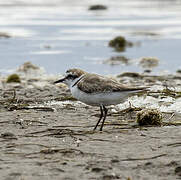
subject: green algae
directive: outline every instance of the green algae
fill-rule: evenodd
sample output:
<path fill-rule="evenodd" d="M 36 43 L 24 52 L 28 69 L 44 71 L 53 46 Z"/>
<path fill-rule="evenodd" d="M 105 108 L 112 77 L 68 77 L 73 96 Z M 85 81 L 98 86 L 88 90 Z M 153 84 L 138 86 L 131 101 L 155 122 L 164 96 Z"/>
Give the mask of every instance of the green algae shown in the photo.
<path fill-rule="evenodd" d="M 9 83 L 21 83 L 21 81 L 19 75 L 15 74 L 10 74 L 12 75 L 9 75 L 6 82 Z"/>

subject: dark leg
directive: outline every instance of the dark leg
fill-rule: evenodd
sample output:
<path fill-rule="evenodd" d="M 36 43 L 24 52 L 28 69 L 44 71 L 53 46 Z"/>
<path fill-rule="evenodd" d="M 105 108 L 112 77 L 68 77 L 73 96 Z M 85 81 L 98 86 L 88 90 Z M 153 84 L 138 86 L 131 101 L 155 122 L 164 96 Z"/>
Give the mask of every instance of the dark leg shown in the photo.
<path fill-rule="evenodd" d="M 102 131 L 104 124 L 107 114 L 108 109 L 103 105 L 104 116 L 100 130 L 101 131 Z"/>
<path fill-rule="evenodd" d="M 97 127 L 101 120 L 103 116 L 103 108 L 101 104 L 100 109 L 101 112 L 100 117 L 95 127 L 94 128 L 95 131 Z"/>

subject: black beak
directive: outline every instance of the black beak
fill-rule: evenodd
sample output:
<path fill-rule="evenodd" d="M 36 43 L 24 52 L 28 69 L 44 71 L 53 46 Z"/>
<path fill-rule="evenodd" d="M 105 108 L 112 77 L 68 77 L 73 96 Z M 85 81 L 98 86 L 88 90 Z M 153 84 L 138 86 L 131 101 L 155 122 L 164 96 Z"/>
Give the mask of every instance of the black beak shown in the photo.
<path fill-rule="evenodd" d="M 62 78 L 62 79 L 55 81 L 54 84 L 60 83 L 64 82 L 65 78 Z"/>

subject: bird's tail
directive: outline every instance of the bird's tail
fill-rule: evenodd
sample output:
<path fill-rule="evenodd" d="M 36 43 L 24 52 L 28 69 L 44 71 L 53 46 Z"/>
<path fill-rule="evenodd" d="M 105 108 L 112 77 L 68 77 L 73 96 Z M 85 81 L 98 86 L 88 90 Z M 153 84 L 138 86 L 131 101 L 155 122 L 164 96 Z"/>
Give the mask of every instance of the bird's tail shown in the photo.
<path fill-rule="evenodd" d="M 149 92 L 149 88 L 151 87 L 141 87 L 137 88 L 134 88 L 130 89 L 130 92 L 134 94 L 141 93 L 145 93 Z"/>

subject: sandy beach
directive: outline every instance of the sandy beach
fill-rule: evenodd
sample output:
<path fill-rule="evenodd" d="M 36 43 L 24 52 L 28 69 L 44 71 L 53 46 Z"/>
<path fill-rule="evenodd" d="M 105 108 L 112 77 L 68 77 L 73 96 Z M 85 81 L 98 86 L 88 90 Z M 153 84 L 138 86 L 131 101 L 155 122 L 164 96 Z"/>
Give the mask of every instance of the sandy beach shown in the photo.
<path fill-rule="evenodd" d="M 174 103 L 178 102 L 180 93 L 169 84 L 175 84 L 178 89 L 181 85 L 181 76 L 177 75 L 157 76 L 142 75 L 135 77 L 130 77 L 131 73 L 126 76 L 122 74 L 115 77 L 119 82 L 126 82 L 133 85 L 140 84 L 160 86 L 164 78 L 167 82 L 168 88 L 173 90 L 164 91 L 165 87 L 162 84 L 163 91 L 153 90 L 147 95 L 136 95 L 132 100 L 132 107 L 110 107 L 103 132 L 93 130 L 99 116 L 99 108 L 91 107 L 79 102 L 72 98 L 67 87 L 63 85 L 55 86 L 52 81 L 57 80 L 58 76 L 50 76 L 46 74 L 34 77 L 29 76 L 20 72 L 21 83 L 6 83 L 7 76 L 1 77 L 1 84 L 0 91 L 1 95 L 0 114 L 0 148 L 0 172 L 2 180 L 19 180 L 62 179 L 66 180 L 85 179 L 99 179 L 108 180 L 112 179 L 135 180 L 150 180 L 157 179 L 161 180 L 172 179 L 181 179 L 181 134 L 180 127 L 181 123 L 179 111 L 174 107 Z M 170 107 L 169 111 L 162 112 L 163 117 L 163 126 L 146 126 L 140 127 L 136 122 L 136 113 L 148 105 L 142 104 L 135 106 L 134 102 L 139 101 L 139 98 L 151 98 L 158 99 L 162 111 L 163 111 L 163 106 Z M 171 103 L 164 99 L 173 98 Z M 149 104 L 153 106 L 155 102 Z"/>

